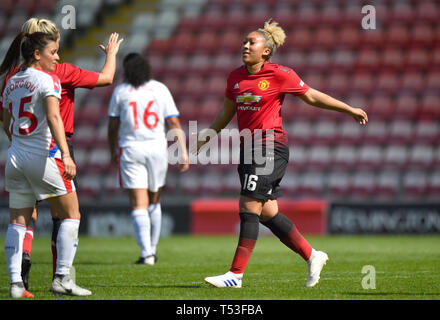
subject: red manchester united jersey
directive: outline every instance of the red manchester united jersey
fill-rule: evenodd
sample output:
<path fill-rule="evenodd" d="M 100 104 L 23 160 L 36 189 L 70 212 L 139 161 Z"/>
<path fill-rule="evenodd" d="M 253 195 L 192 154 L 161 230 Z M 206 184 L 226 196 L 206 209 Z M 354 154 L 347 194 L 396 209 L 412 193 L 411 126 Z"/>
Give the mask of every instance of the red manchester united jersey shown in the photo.
<path fill-rule="evenodd" d="M 274 130 L 275 145 L 288 146 L 287 136 L 282 126 L 281 107 L 286 94 L 291 94 L 296 96 L 305 94 L 309 88 L 298 76 L 292 69 L 275 63 L 266 62 L 260 71 L 254 74 L 250 74 L 245 65 L 231 72 L 228 78 L 225 94 L 228 99 L 235 101 L 238 124 L 239 130 L 250 129 L 253 134 L 256 129 L 261 129 L 263 133 L 270 129 Z"/>
<path fill-rule="evenodd" d="M 60 79 L 62 88 L 60 104 L 60 113 L 64 126 L 66 135 L 69 139 L 73 135 L 74 129 L 74 97 L 75 95 L 74 90 L 77 88 L 86 88 L 91 89 L 95 87 L 99 77 L 99 73 L 82 69 L 69 63 L 61 63 L 59 64 L 55 64 L 54 74 Z M 0 102 L 2 99 L 3 93 L 5 85 L 9 78 L 19 71 L 19 67 L 16 67 L 7 75 L 1 89 L 0 98 Z M 0 103 L 0 113 L 2 106 Z"/>
<path fill-rule="evenodd" d="M 62 93 L 61 91 L 60 113 L 65 129 L 66 136 L 69 137 L 73 135 L 74 129 L 74 98 L 75 94 L 74 90 L 77 88 L 84 88 L 91 89 L 95 87 L 99 77 L 99 73 L 82 69 L 70 63 L 61 63 L 55 65 L 54 73 L 58 76 L 61 81 Z"/>

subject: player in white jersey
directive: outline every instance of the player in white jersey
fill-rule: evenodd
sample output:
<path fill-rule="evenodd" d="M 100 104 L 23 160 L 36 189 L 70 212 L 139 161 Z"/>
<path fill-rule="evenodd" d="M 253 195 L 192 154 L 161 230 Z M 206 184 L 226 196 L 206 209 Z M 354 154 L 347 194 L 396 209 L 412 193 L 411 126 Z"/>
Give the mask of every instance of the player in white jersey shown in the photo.
<path fill-rule="evenodd" d="M 135 263 L 152 265 L 157 261 L 156 248 L 160 237 L 161 215 L 160 193 L 165 183 L 168 164 L 167 140 L 165 132 L 165 124 L 175 130 L 180 152 L 179 166 L 181 172 L 187 171 L 189 164 L 185 141 L 178 117 L 179 113 L 170 92 L 164 84 L 150 78 L 150 67 L 148 61 L 139 54 L 131 53 L 126 56 L 123 61 L 124 73 L 124 82 L 115 88 L 109 106 L 109 117 L 108 138 L 112 163 L 117 164 L 119 159 L 120 181 L 121 187 L 128 190 L 132 212 L 131 213 L 135 236 L 141 250 L 140 259 Z M 116 141 L 119 132 L 119 156 L 117 152 Z"/>
<path fill-rule="evenodd" d="M 36 200 L 48 200 L 51 206 L 60 210 L 62 221 L 57 240 L 60 250 L 57 261 L 57 270 L 51 286 L 51 291 L 55 294 L 90 295 L 90 291 L 77 286 L 70 278 L 70 269 L 77 249 L 80 217 L 77 197 L 72 179 L 76 176 L 76 167 L 70 155 L 59 110 L 59 101 L 61 97 L 61 86 L 58 78 L 47 73 L 54 70 L 55 63 L 59 59 L 57 39 L 49 34 L 37 32 L 32 34 L 20 33 L 14 40 L 1 66 L 1 71 L 15 66 L 14 60 L 21 55 L 24 61 L 20 70 L 8 80 L 3 96 L 4 129 L 11 141 L 11 145 L 8 150 L 8 158 L 5 169 L 6 189 L 9 193 L 10 220 L 5 241 L 5 251 L 10 281 L 10 294 L 11 298 L 34 297 L 24 287 L 21 275 L 22 255 L 22 247 L 27 225 L 30 221 Z"/>

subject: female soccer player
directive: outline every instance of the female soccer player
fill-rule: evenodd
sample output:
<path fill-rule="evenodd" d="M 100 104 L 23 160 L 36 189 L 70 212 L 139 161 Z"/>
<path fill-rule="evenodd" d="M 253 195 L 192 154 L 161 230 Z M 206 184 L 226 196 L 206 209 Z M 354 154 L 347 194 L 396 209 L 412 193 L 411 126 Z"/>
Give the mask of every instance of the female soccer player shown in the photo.
<path fill-rule="evenodd" d="M 243 43 L 242 54 L 243 66 L 231 72 L 228 78 L 223 107 L 217 115 L 210 127 L 218 133 L 227 126 L 236 113 L 240 132 L 247 128 L 254 136 L 254 144 L 249 148 L 241 147 L 241 159 L 238 169 L 242 187 L 239 201 L 240 231 L 238 243 L 230 270 L 223 275 L 205 278 L 206 282 L 217 287 L 241 287 L 243 275 L 257 240 L 260 222 L 271 230 L 284 244 L 297 253 L 308 263 L 308 279 L 306 285 L 310 288 L 318 283 L 321 271 L 328 258 L 326 253 L 314 249 L 300 233 L 292 221 L 278 211 L 277 199 L 280 195 L 280 182 L 285 172 L 289 157 L 288 140 L 282 125 L 280 110 L 285 94 L 297 96 L 312 106 L 343 112 L 351 116 L 363 126 L 368 122 L 367 114 L 361 109 L 352 107 L 327 95 L 307 86 L 291 68 L 269 62 L 275 50 L 285 42 L 285 32 L 279 27 L 277 22 L 266 22 L 264 27 L 248 34 Z M 266 161 L 263 169 L 252 157 L 251 161 L 244 161 L 245 157 L 258 149 L 265 151 Z M 208 141 L 204 140 L 197 143 L 197 152 Z M 260 139 L 256 137 L 260 129 Z M 267 172 L 264 168 L 274 168 Z"/>
<path fill-rule="evenodd" d="M 54 294 L 66 294 L 83 296 L 92 294 L 89 290 L 77 286 L 70 277 L 70 270 L 78 245 L 78 232 L 80 220 L 78 201 L 73 180 L 76 174 L 76 167 L 70 154 L 59 109 L 59 101 L 61 97 L 61 84 L 57 76 L 48 73 L 54 70 L 58 55 L 57 39 L 49 34 L 39 32 L 32 34 L 22 32 L 15 38 L 7 55 L 18 56 L 20 52 L 23 60 L 20 70 L 11 77 L 6 84 L 3 99 L 5 125 L 10 124 L 5 130 L 11 138 L 11 144 L 8 150 L 8 158 L 5 169 L 5 187 L 9 194 L 10 220 L 5 239 L 5 251 L 10 282 L 10 297 L 15 298 L 23 298 L 34 297 L 24 287 L 21 274 L 22 247 L 27 225 L 29 224 L 36 200 L 47 199 L 52 207 L 56 208 L 62 220 L 56 242 L 59 249 L 55 276 L 50 289 Z"/>
<path fill-rule="evenodd" d="M 172 96 L 167 87 L 163 84 L 150 78 L 150 65 L 144 57 L 136 53 L 130 53 L 123 60 L 124 76 L 124 82 L 115 88 L 109 106 L 109 114 L 108 137 L 111 159 L 112 163 L 116 165 L 118 161 L 118 154 L 116 144 L 117 137 L 119 132 L 119 157 L 120 183 L 122 187 L 128 190 L 131 207 L 131 215 L 136 240 L 141 250 L 140 258 L 134 263 L 141 264 L 154 265 L 157 259 L 156 248 L 159 240 L 161 225 L 161 212 L 160 195 L 162 188 L 165 184 L 168 164 L 167 139 L 165 133 L 165 123 L 174 131 L 180 151 L 179 169 L 182 173 L 188 169 L 189 163 L 185 142 L 178 117 L 179 113 Z"/>
<path fill-rule="evenodd" d="M 60 79 L 62 88 L 60 106 L 60 111 L 64 126 L 67 141 L 72 158 L 74 159 L 73 145 L 71 143 L 71 139 L 74 133 L 74 97 L 76 88 L 84 88 L 91 89 L 112 84 L 116 68 L 116 58 L 119 47 L 123 39 L 118 40 L 119 34 L 113 33 L 109 38 L 107 46 L 100 45 L 101 50 L 106 54 L 106 60 L 104 65 L 100 72 L 88 71 L 69 63 L 57 63 L 53 71 Z M 60 34 L 56 25 L 52 21 L 45 19 L 31 18 L 22 25 L 22 31 L 26 33 L 42 32 L 50 34 L 57 39 L 57 45 L 59 46 L 60 38 Z M 25 287 L 28 289 L 28 280 L 31 263 L 30 257 L 33 237 L 33 230 L 32 225 L 37 219 L 37 208 L 36 206 L 23 243 L 23 259 L 22 274 Z M 52 245 L 53 275 L 55 272 L 57 255 L 56 242 L 58 230 L 60 226 L 61 220 L 53 207 L 51 207 L 51 211 L 53 223 L 52 236 Z M 0 75 L 7 73 L 6 79 L 3 83 L 3 87 L 1 91 L 2 96 L 4 86 L 9 78 L 18 70 L 19 57 L 10 57 L 12 61 L 10 68 L 6 68 L 2 65 L 0 69 Z M 77 185 L 77 181 L 75 176 L 75 185 Z"/>

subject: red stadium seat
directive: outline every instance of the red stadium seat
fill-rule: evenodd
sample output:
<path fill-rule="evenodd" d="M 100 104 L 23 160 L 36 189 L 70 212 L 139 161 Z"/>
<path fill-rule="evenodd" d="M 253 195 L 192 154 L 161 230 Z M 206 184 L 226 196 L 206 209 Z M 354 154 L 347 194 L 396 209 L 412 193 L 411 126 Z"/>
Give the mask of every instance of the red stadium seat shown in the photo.
<path fill-rule="evenodd" d="M 387 143 L 392 144 L 394 143 L 403 145 L 411 142 L 413 138 L 413 126 L 410 118 L 403 120 L 394 120 L 389 123 L 389 134 L 387 139 Z"/>
<path fill-rule="evenodd" d="M 393 168 L 397 168 L 404 169 L 408 162 L 408 155 L 407 148 L 403 145 L 389 145 L 385 147 L 384 152 L 384 163 L 382 164 L 389 166 Z"/>
<path fill-rule="evenodd" d="M 370 173 L 372 172 L 364 171 L 360 171 L 355 173 L 352 177 L 350 187 L 350 197 L 353 197 L 354 199 L 365 200 L 369 199 L 372 196 L 376 194 L 375 189 L 376 185 L 375 176 Z"/>
<path fill-rule="evenodd" d="M 428 184 L 426 192 L 428 199 L 436 201 L 440 198 L 440 171 L 436 170 L 429 176 L 428 180 Z"/>
<path fill-rule="evenodd" d="M 400 180 L 400 175 L 398 171 L 390 171 L 386 170 L 380 172 L 377 177 L 377 182 L 375 196 L 375 200 L 380 201 L 389 201 L 395 199 L 396 196 L 399 190 Z"/>
<path fill-rule="evenodd" d="M 408 90 L 407 92 L 402 94 L 398 95 L 395 101 L 395 106 L 394 111 L 392 116 L 394 119 L 398 118 L 410 120 L 417 116 L 418 101 L 417 97 Z"/>
<path fill-rule="evenodd" d="M 402 68 L 404 64 L 404 56 L 402 50 L 398 47 L 389 47 L 384 50 L 380 64 L 381 70 L 389 70 L 394 71 L 398 70 Z"/>
<path fill-rule="evenodd" d="M 434 44 L 435 38 L 433 30 L 431 26 L 431 25 L 424 23 L 420 24 L 415 24 L 411 30 L 411 45 L 412 47 L 417 46 L 431 46 Z M 423 21 L 425 20 L 420 20 Z"/>
<path fill-rule="evenodd" d="M 376 145 L 363 144 L 359 149 L 358 154 L 358 158 L 357 167 L 371 170 L 376 169 L 382 166 L 383 155 L 383 151 L 381 147 L 375 144 Z"/>
<path fill-rule="evenodd" d="M 385 34 L 385 43 L 389 44 L 390 45 L 395 45 L 399 46 L 404 45 L 409 41 L 410 37 L 409 32 L 410 30 L 403 24 L 391 24 Z"/>
<path fill-rule="evenodd" d="M 347 145 L 339 145 L 335 147 L 334 146 L 333 151 L 331 169 L 332 170 L 336 169 L 349 170 L 353 169 L 356 165 L 357 159 L 357 148 L 353 146 Z"/>
<path fill-rule="evenodd" d="M 418 168 L 423 169 L 430 169 L 433 167 L 435 154 L 434 150 L 432 146 L 425 143 L 426 144 L 420 145 L 413 145 L 409 153 L 409 161 L 408 166 L 414 169 Z"/>
<path fill-rule="evenodd" d="M 403 175 L 403 194 L 406 200 L 410 200 L 419 199 L 426 194 L 428 187 L 427 175 L 423 171 L 417 170 L 415 171 L 409 171 Z"/>
<path fill-rule="evenodd" d="M 413 143 L 418 144 L 422 143 L 426 143 L 431 144 L 440 141 L 440 122 L 430 119 L 423 119 L 416 122 L 415 125 L 413 140 Z"/>
<path fill-rule="evenodd" d="M 345 171 L 340 171 L 336 170 L 329 173 L 327 185 L 327 195 L 332 199 L 346 199 L 350 194 L 351 189 L 350 186 L 350 175 Z"/>

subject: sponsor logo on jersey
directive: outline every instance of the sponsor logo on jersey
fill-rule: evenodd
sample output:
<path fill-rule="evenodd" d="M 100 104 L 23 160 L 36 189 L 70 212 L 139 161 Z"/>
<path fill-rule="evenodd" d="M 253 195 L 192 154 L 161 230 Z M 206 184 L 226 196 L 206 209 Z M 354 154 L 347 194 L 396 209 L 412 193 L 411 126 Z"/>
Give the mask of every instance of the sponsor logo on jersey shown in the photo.
<path fill-rule="evenodd" d="M 239 85 L 237 82 L 234 87 L 234 89 L 239 89 Z"/>
<path fill-rule="evenodd" d="M 264 79 L 260 81 L 259 80 L 258 86 L 260 89 L 260 90 L 264 91 L 268 89 L 270 85 L 270 82 L 268 80 Z"/>
<path fill-rule="evenodd" d="M 243 93 L 243 95 L 240 95 L 236 97 L 236 102 L 239 103 L 249 104 L 256 103 L 260 101 L 262 96 L 254 95 L 251 94 L 253 93 Z"/>

